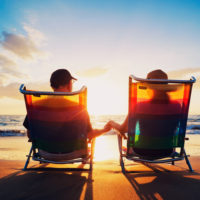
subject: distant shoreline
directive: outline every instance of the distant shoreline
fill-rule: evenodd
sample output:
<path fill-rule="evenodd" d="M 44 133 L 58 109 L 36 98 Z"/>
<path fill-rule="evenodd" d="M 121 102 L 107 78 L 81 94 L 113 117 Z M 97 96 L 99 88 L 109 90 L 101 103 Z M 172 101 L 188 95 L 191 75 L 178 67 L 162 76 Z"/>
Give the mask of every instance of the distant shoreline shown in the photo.
<path fill-rule="evenodd" d="M 24 117 L 26 116 L 22 115 L 0 115 L 0 137 L 4 137 L 9 136 L 9 137 L 16 136 L 26 136 L 26 130 L 24 126 L 23 125 Z M 124 120 L 126 116 L 127 115 L 91 115 L 90 117 L 93 128 L 102 128 L 109 120 L 113 120 L 119 123 L 122 123 Z M 187 127 L 186 134 L 189 135 L 200 135 L 200 115 L 189 115 L 187 123 Z M 108 135 L 112 135 L 114 134 L 112 130 L 111 132 L 108 133 Z"/>

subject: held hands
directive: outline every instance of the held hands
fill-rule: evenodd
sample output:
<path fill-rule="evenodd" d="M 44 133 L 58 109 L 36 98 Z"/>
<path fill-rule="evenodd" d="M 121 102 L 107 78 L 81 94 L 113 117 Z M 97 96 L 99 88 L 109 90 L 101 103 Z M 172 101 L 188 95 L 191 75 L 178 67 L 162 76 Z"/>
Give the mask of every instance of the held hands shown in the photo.
<path fill-rule="evenodd" d="M 115 129 L 116 131 L 117 129 L 118 134 L 119 134 L 126 139 L 128 138 L 126 137 L 125 133 L 122 133 L 122 126 L 114 121 L 112 120 L 111 120 L 106 124 L 112 127 L 111 128 Z"/>
<path fill-rule="evenodd" d="M 106 125 L 104 127 L 104 131 L 106 132 L 110 131 L 112 127 L 109 123 L 110 122 L 106 123 Z"/>
<path fill-rule="evenodd" d="M 119 134 L 126 139 L 127 139 L 126 135 L 125 134 L 122 130 L 122 126 L 114 121 L 112 120 L 109 121 L 109 123 L 108 121 L 104 127 L 104 132 L 107 132 L 111 130 L 112 129 L 118 130 L 117 131 L 118 135 Z"/>
<path fill-rule="evenodd" d="M 107 123 L 110 127 L 111 125 L 111 128 L 118 130 L 120 133 L 120 124 L 119 124 L 112 120 L 111 120 Z"/>

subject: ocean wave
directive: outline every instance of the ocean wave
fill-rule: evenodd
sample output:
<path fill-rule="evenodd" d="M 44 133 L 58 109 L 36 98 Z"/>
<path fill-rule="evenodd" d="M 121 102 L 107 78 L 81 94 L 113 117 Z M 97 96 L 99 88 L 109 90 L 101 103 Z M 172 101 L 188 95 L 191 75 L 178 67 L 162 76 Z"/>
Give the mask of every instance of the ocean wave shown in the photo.
<path fill-rule="evenodd" d="M 26 136 L 26 131 L 22 130 L 0 130 L 0 137 L 13 136 Z"/>
<path fill-rule="evenodd" d="M 200 130 L 196 130 L 190 129 L 192 130 L 186 130 L 186 134 L 190 134 L 195 135 L 196 134 L 200 134 Z"/>
<path fill-rule="evenodd" d="M 26 136 L 26 131 L 24 130 L 0 130 L 0 137 L 16 136 Z M 198 129 L 193 128 L 189 129 L 186 130 L 186 134 L 190 134 L 194 135 L 196 134 L 200 134 L 200 127 L 196 128 Z M 112 131 L 108 131 L 105 135 L 115 135 L 118 133 L 114 130 L 110 130 Z"/>
<path fill-rule="evenodd" d="M 0 137 L 3 136 L 24 136 L 26 135 L 26 131 L 24 127 L 23 128 L 24 115 L 0 115 Z M 104 126 L 109 120 L 113 120 L 120 124 L 123 123 L 123 122 L 126 117 L 125 115 L 105 115 L 97 116 L 93 115 L 95 116 L 90 116 L 92 127 L 95 129 L 102 129 Z M 200 134 L 200 115 L 190 115 L 188 119 L 187 125 L 187 129 L 186 133 L 189 134 Z M 112 130 L 106 133 L 107 135 L 111 135 L 116 134 L 116 132 Z"/>
<path fill-rule="evenodd" d="M 194 124 L 190 125 L 188 125 L 187 128 L 187 130 L 200 130 L 200 125 Z"/>
<path fill-rule="evenodd" d="M 1 122 L 3 123 L 0 123 L 0 126 L 7 126 L 9 124 L 5 123 Z"/>

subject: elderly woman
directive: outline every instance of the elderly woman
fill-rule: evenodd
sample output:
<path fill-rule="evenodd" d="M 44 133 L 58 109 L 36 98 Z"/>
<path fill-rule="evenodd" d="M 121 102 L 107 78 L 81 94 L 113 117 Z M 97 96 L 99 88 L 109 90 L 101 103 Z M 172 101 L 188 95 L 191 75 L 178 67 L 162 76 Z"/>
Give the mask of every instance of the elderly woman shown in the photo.
<path fill-rule="evenodd" d="M 151 113 L 157 112 L 154 109 L 154 105 L 157 105 L 156 107 L 158 110 L 158 104 L 160 109 L 165 110 L 180 111 L 181 108 L 179 103 L 171 101 L 168 95 L 166 90 L 162 90 L 156 89 L 156 84 L 153 92 L 151 100 L 147 102 L 142 102 L 138 103 L 136 109 L 145 112 L 151 111 Z M 177 121 L 175 120 L 162 122 L 165 124 L 160 123 L 158 124 L 157 120 L 151 120 L 151 123 L 144 119 L 140 119 L 140 130 L 143 136 L 144 135 L 151 135 L 153 134 L 162 132 L 162 134 L 168 134 L 169 131 L 172 135 L 176 129 L 177 125 Z M 134 146 L 134 152 L 141 155 L 146 156 L 153 157 L 162 156 L 166 156 L 170 155 L 173 151 L 173 149 L 150 149 L 152 150 L 147 149 L 135 148 Z M 114 121 L 110 121 L 109 124 L 111 127 L 117 130 L 125 137 L 125 133 L 128 132 L 128 115 L 125 120 L 122 124 L 119 124 Z M 157 70 L 152 71 L 147 75 L 147 79 L 168 79 L 168 77 L 166 73 L 159 69 Z M 167 127 L 167 129 L 163 131 L 163 127 Z"/>

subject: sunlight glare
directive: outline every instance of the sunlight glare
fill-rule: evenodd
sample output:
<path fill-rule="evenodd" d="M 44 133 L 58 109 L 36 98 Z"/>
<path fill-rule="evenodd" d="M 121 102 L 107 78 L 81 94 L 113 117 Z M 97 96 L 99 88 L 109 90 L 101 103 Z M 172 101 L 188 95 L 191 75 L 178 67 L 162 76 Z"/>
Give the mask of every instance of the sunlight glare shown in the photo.
<path fill-rule="evenodd" d="M 119 158 L 119 155 L 117 141 L 117 136 L 115 135 L 111 135 L 113 136 L 103 136 L 96 138 L 96 141 L 94 155 L 94 161 L 112 160 L 115 160 Z"/>
<path fill-rule="evenodd" d="M 101 83 L 97 82 L 94 82 L 88 83 L 88 99 L 87 103 L 88 111 L 90 115 L 95 115 L 114 114 L 126 114 L 127 112 L 128 104 L 127 106 L 128 99 L 127 101 L 128 95 L 125 86 L 124 90 L 119 91 L 119 87 L 118 87 L 113 83 L 107 83 L 104 79 Z"/>

